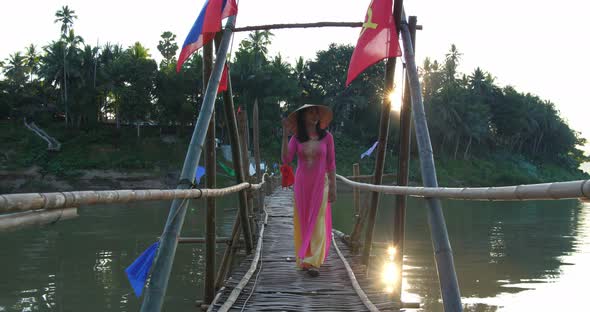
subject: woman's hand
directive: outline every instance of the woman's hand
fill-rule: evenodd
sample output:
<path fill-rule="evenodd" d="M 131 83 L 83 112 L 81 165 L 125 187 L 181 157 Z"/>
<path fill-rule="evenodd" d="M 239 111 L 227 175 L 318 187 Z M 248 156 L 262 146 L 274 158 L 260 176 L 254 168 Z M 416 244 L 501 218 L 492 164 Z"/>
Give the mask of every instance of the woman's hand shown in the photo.
<path fill-rule="evenodd" d="M 336 192 L 332 187 L 331 189 L 330 187 L 328 196 L 328 200 L 330 203 L 334 203 L 336 200 L 337 199 Z"/>
<path fill-rule="evenodd" d="M 293 130 L 293 124 L 291 120 L 287 118 L 284 118 L 282 119 L 283 133 L 287 135 L 287 136 L 291 134 Z"/>

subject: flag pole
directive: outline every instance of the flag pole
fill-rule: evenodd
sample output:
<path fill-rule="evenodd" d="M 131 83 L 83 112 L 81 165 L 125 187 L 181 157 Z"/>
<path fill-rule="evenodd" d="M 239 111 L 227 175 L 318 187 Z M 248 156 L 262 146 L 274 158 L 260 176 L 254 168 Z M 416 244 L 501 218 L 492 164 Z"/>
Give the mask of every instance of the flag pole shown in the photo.
<path fill-rule="evenodd" d="M 379 138 L 378 137 L 377 153 L 373 180 L 373 184 L 378 185 L 382 184 L 383 173 L 390 122 L 391 108 L 391 102 L 388 95 L 394 88 L 394 76 L 396 64 L 396 57 L 387 59 L 385 78 L 385 95 L 383 99 L 383 103 L 380 117 Z M 362 262 L 369 267 L 370 258 L 377 210 L 379 204 L 380 196 L 380 192 L 372 192 L 368 213 L 367 228 L 362 258 Z M 393 14 L 396 25 L 396 32 L 399 28 L 399 23 L 401 16 L 401 9 L 403 5 L 403 0 L 394 0 Z"/>
<path fill-rule="evenodd" d="M 160 311 L 162 307 L 178 242 L 177 242 L 185 217 L 188 204 L 188 200 L 176 199 L 172 203 L 166 224 L 162 235 L 160 245 L 154 263 L 154 267 L 140 311 L 145 312 Z M 218 88 L 230 43 L 232 32 L 235 22 L 235 16 L 229 16 L 227 22 L 219 49 L 216 56 L 216 61 L 207 87 L 202 105 L 186 155 L 177 189 L 186 189 L 190 188 L 195 177 L 195 170 L 199 162 L 208 127 L 211 119 Z"/>
<path fill-rule="evenodd" d="M 205 229 L 206 233 L 205 256 L 206 260 L 205 262 L 204 303 L 209 304 L 213 301 L 215 294 L 215 278 L 216 236 L 216 202 L 215 198 L 207 198 L 206 221 Z M 213 110 L 207 133 L 205 151 L 206 183 L 206 187 L 212 189 L 216 187 L 216 169 L 215 114 L 215 110 Z M 206 90 L 213 65 L 213 42 L 210 42 L 203 46 L 203 89 Z"/>
<path fill-rule="evenodd" d="M 404 85 L 402 105 L 400 111 L 399 155 L 398 169 L 397 174 L 397 186 L 407 186 L 409 181 L 409 170 L 411 137 L 411 109 L 410 86 L 406 75 Z M 396 203 L 393 221 L 393 246 L 395 251 L 393 256 L 393 260 L 398 277 L 395 281 L 393 287 L 393 296 L 395 301 L 401 302 L 403 267 L 405 219 L 405 215 L 407 196 L 399 195 L 396 198 Z M 409 26 L 412 42 L 412 46 L 415 52 L 415 43 L 417 20 L 417 16 L 409 16 Z"/>
<path fill-rule="evenodd" d="M 439 198 L 426 198 L 428 206 L 428 221 L 442 296 L 444 311 L 448 312 L 462 311 L 462 307 L 459 287 L 455 270 L 453 256 L 440 200 Z M 421 173 L 424 187 L 438 187 L 432 148 L 422 99 L 421 88 L 416 65 L 411 36 L 407 22 L 404 15 L 401 27 L 403 41 L 404 55 L 407 66 L 407 74 L 410 88 L 413 116 L 416 134 L 416 140 L 420 157 Z"/>

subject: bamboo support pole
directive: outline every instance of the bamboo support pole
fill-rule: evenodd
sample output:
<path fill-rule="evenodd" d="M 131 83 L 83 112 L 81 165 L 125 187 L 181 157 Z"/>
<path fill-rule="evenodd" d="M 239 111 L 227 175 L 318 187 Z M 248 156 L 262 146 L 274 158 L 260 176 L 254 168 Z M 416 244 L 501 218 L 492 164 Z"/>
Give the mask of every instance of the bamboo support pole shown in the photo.
<path fill-rule="evenodd" d="M 174 200 L 172 204 L 155 259 L 153 265 L 153 271 L 147 287 L 141 310 L 143 312 L 161 311 L 177 246 L 177 240 L 183 225 L 188 203 L 184 200 Z M 188 148 L 177 189 L 188 189 L 195 177 L 195 170 L 199 162 L 206 133 L 212 114 L 219 84 L 226 58 L 235 21 L 235 16 L 230 16 L 227 20 L 226 26 L 217 55 L 216 62 L 205 93 L 200 113 L 194 128 L 190 144 Z"/>
<path fill-rule="evenodd" d="M 362 234 L 363 230 L 363 226 L 364 226 L 367 219 L 369 210 L 367 204 L 372 193 L 367 193 L 363 202 L 364 204 L 360 210 L 360 217 L 357 219 L 350 236 L 350 241 L 353 253 L 356 253 L 359 249 L 361 245 L 360 242 L 360 238 Z"/>
<path fill-rule="evenodd" d="M 260 143 L 259 144 L 260 139 L 259 116 L 258 99 L 255 99 L 253 110 L 253 146 L 255 162 L 256 180 L 257 184 L 262 178 L 261 166 Z M 257 192 L 257 211 L 261 210 L 264 204 L 264 192 Z"/>
<path fill-rule="evenodd" d="M 240 139 L 238 131 L 238 127 L 235 113 L 233 100 L 231 80 L 231 75 L 228 75 L 227 84 L 228 86 L 227 91 L 223 92 L 225 121 L 228 126 L 228 129 L 232 154 L 232 161 L 234 165 L 234 169 L 236 174 L 236 179 L 237 183 L 242 183 L 246 182 L 246 175 L 244 171 Z M 244 237 L 246 248 L 246 253 L 249 254 L 252 252 L 252 234 L 249 222 L 249 215 L 247 194 L 245 190 L 239 193 L 239 216 L 241 220 L 241 227 Z"/>
<path fill-rule="evenodd" d="M 409 181 L 409 169 L 411 136 L 411 109 L 410 86 L 407 76 L 405 78 L 402 104 L 400 112 L 399 157 L 397 180 L 397 186 L 407 186 Z M 395 269 L 399 278 L 395 279 L 393 287 L 393 297 L 394 301 L 401 302 L 403 267 L 405 220 L 405 216 L 407 196 L 399 195 L 396 198 L 396 204 L 393 221 L 394 225 L 393 230 L 393 247 L 395 251 L 393 259 Z M 416 16 L 409 16 L 409 26 L 414 52 L 415 50 L 415 41 L 417 20 Z"/>
<path fill-rule="evenodd" d="M 233 32 L 240 32 L 261 30 L 282 29 L 305 28 L 330 27 L 361 27 L 363 23 L 361 22 L 316 22 L 314 23 L 293 23 L 261 25 L 255 26 L 250 26 L 235 28 Z"/>
<path fill-rule="evenodd" d="M 389 58 L 387 61 L 385 77 L 385 91 L 382 108 L 380 122 L 379 141 L 376 160 L 373 184 L 382 184 L 383 171 L 389 130 L 390 118 L 390 111 L 391 103 L 389 99 L 389 95 L 394 89 L 394 76 L 396 64 L 396 58 Z M 380 193 L 373 191 L 371 198 L 371 205 L 368 212 L 368 221 L 362 262 L 369 266 L 373 235 L 374 235 L 375 220 L 380 198 Z M 399 29 L 399 25 L 403 4 L 403 0 L 394 0 L 393 8 L 393 17 L 396 22 L 396 29 Z"/>
<path fill-rule="evenodd" d="M 215 284 L 215 272 L 216 226 L 215 221 L 216 215 L 215 211 L 216 207 L 215 197 L 206 198 L 207 205 L 205 230 L 206 234 L 205 251 L 205 265 L 204 300 L 205 304 L 209 304 L 214 299 L 215 293 L 214 282 Z M 206 188 L 216 188 L 216 159 L 215 148 L 216 144 L 215 139 L 215 112 L 213 110 L 207 133 L 206 142 L 205 166 L 206 168 Z M 208 43 L 203 48 L 203 89 L 206 89 L 213 65 L 213 43 Z"/>
<path fill-rule="evenodd" d="M 226 277 L 229 272 L 230 266 L 233 260 L 235 249 L 239 241 L 240 233 L 241 225 L 240 227 L 241 222 L 240 213 L 238 212 L 232 227 L 231 238 L 230 242 L 226 248 L 219 267 L 216 278 L 215 283 L 215 289 L 217 290 L 222 287 Z"/>
<path fill-rule="evenodd" d="M 246 111 L 242 110 L 242 111 L 238 113 L 238 127 L 241 138 L 240 139 L 242 155 L 242 166 L 245 173 L 245 177 L 248 181 L 252 181 L 249 172 L 249 165 L 248 138 L 248 130 L 247 115 Z M 255 228 L 253 208 L 252 192 L 247 192 L 247 199 L 248 215 L 250 224 L 249 225 L 252 232 Z"/>
<path fill-rule="evenodd" d="M 385 91 L 383 100 L 383 104 L 381 108 L 379 134 L 373 184 L 378 185 L 382 183 L 383 172 L 390 122 L 390 109 L 391 105 L 388 94 L 393 91 L 394 77 L 396 58 L 389 58 L 387 61 L 385 77 Z M 374 191 L 371 195 L 371 199 L 368 213 L 367 228 L 365 235 L 365 241 L 362 259 L 362 263 L 368 266 L 371 250 L 377 211 L 380 198 L 380 193 Z"/>
<path fill-rule="evenodd" d="M 296 23 L 274 24 L 251 26 L 249 26 L 234 28 L 234 32 L 241 32 L 261 30 L 284 29 L 307 28 L 333 27 L 349 27 L 351 28 L 362 27 L 363 22 L 316 22 L 312 23 Z M 417 29 L 421 30 L 422 26 L 418 24 Z"/>
<path fill-rule="evenodd" d="M 455 269 L 451 246 L 449 240 L 445 222 L 440 201 L 438 198 L 427 198 L 428 206 L 428 220 L 442 295 L 444 310 L 448 312 L 453 311 L 462 311 L 461 297 Z M 426 187 L 436 187 L 438 186 L 432 148 L 422 99 L 421 88 L 414 56 L 410 31 L 404 16 L 401 29 L 404 51 L 407 67 L 407 72 L 411 93 L 413 117 L 414 121 L 418 148 L 420 156 L 420 160 L 422 180 Z"/>
<path fill-rule="evenodd" d="M 353 187 L 353 199 L 354 209 L 353 213 L 354 215 L 354 219 L 357 220 L 360 216 L 360 191 L 357 187 Z M 360 167 L 358 163 L 354 163 L 353 166 L 353 176 L 357 177 L 360 176 Z"/>
<path fill-rule="evenodd" d="M 44 225 L 71 219 L 78 217 L 77 208 L 64 208 L 66 209 L 54 210 L 42 210 L 21 212 L 3 215 L 0 215 L 0 231 L 11 231 L 21 229 L 25 227 Z"/>
<path fill-rule="evenodd" d="M 238 123 L 236 119 L 236 114 L 234 110 L 234 103 L 232 94 L 231 77 L 227 77 L 227 91 L 223 92 L 223 104 L 225 115 L 225 121 L 228 126 L 230 143 L 232 152 L 232 158 L 236 175 L 236 182 L 241 183 L 246 182 L 246 176 L 243 171 L 243 165 L 245 161 L 242 156 L 242 150 L 240 137 L 238 131 Z M 246 192 L 240 192 L 238 199 L 240 203 L 240 221 L 242 225 L 241 228 L 244 235 L 244 239 L 246 243 L 246 253 L 252 253 L 252 233 L 250 229 L 250 224 L 248 220 L 248 197 Z"/>

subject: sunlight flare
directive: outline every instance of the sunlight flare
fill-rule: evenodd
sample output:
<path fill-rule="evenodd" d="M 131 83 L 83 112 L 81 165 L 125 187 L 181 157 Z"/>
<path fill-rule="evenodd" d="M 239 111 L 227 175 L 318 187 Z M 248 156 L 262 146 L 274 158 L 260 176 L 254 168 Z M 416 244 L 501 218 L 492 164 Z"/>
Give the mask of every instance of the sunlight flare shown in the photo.
<path fill-rule="evenodd" d="M 393 261 L 394 256 L 396 252 L 396 251 L 395 247 L 391 246 L 389 247 L 387 252 L 389 256 L 389 260 L 392 261 Z"/>
<path fill-rule="evenodd" d="M 400 95 L 396 92 L 396 89 L 393 90 L 395 91 L 390 92 L 388 96 L 388 98 L 390 102 L 390 110 L 393 112 L 399 112 L 401 109 L 401 99 Z"/>
<path fill-rule="evenodd" d="M 383 270 L 382 279 L 383 281 L 388 287 L 392 285 L 395 281 L 397 277 L 396 268 L 395 264 L 391 262 L 387 262 L 389 263 L 386 263 Z"/>

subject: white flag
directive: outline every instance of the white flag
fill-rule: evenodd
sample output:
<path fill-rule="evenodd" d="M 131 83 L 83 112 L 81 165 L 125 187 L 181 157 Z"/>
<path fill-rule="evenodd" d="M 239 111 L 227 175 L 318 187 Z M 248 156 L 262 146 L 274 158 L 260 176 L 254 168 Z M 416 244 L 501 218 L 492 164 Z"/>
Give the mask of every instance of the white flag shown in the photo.
<path fill-rule="evenodd" d="M 360 158 L 362 159 L 368 156 L 370 156 L 377 146 L 379 142 L 377 141 L 376 141 L 371 148 L 370 148 L 362 154 L 361 154 Z"/>

